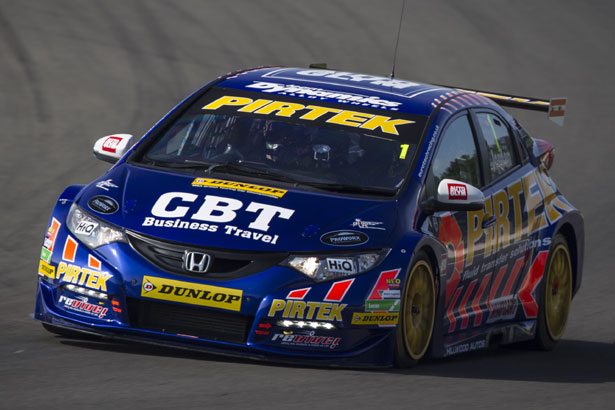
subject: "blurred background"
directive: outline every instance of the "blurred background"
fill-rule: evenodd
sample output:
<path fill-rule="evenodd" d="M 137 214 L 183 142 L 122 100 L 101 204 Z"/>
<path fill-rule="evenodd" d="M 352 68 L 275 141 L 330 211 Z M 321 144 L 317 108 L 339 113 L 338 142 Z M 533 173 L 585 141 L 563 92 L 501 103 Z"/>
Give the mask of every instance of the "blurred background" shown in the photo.
<path fill-rule="evenodd" d="M 316 369 L 265 364 L 136 345 L 67 340 L 50 335 L 28 316 L 33 311 L 37 262 L 50 211 L 65 185 L 87 183 L 109 167 L 91 156 L 94 140 L 105 135 L 124 132 L 140 137 L 185 96 L 217 76 L 241 68 L 263 65 L 301 66 L 325 61 L 330 68 L 385 76 L 390 74 L 402 0 L 251 1 L 55 0 L 0 0 L 0 327 L 0 408 L 183 408 L 266 408 L 282 406 L 313 409 L 394 407 L 439 408 L 611 408 L 615 395 L 615 314 L 612 303 L 615 292 L 612 209 L 615 204 L 615 145 L 614 141 L 615 3 L 608 1 L 406 1 L 396 67 L 396 78 L 544 98 L 568 96 L 565 127 L 559 128 L 542 113 L 511 111 L 533 136 L 545 139 L 557 147 L 552 174 L 564 195 L 585 215 L 586 247 L 583 284 L 574 302 L 564 339 L 552 354 L 503 347 L 423 364 L 414 370 L 361 371 Z"/>

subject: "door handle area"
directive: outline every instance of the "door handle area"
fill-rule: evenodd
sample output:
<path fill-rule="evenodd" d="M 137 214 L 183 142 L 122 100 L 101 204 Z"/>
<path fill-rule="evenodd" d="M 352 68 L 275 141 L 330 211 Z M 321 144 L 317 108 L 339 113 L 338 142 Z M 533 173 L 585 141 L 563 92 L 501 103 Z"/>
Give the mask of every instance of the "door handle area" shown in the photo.
<path fill-rule="evenodd" d="M 484 229 L 492 225 L 496 222 L 496 220 L 495 216 L 491 215 L 485 215 L 482 222 L 482 228 Z"/>

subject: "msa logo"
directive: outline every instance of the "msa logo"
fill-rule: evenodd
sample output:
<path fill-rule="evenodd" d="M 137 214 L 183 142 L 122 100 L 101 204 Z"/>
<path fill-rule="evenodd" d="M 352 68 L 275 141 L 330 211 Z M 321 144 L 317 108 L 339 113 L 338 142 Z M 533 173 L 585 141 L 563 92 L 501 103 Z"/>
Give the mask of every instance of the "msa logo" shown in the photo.
<path fill-rule="evenodd" d="M 104 151 L 112 153 L 116 153 L 116 150 L 119 144 L 122 142 L 122 138 L 114 136 L 110 136 L 103 142 L 102 149 Z"/>
<path fill-rule="evenodd" d="M 208 270 L 211 258 L 208 254 L 197 252 L 190 252 L 185 249 L 183 257 L 183 266 L 184 270 L 195 273 L 204 273 Z"/>
<path fill-rule="evenodd" d="M 449 194 L 449 200 L 467 200 L 467 190 L 465 185 L 459 184 L 450 183 L 448 184 Z"/>

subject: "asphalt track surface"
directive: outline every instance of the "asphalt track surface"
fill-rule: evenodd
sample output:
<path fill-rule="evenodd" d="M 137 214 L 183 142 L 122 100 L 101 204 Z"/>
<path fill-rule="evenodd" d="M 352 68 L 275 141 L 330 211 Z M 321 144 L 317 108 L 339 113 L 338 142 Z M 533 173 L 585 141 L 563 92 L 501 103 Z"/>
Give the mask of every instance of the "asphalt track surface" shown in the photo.
<path fill-rule="evenodd" d="M 65 185 L 86 183 L 105 171 L 109 165 L 92 158 L 93 141 L 106 134 L 128 132 L 140 136 L 183 97 L 212 78 L 238 68 L 262 65 L 306 66 L 313 62 L 325 62 L 336 69 L 382 75 L 389 75 L 401 1 L 68 1 L 0 1 L 0 409 L 134 409 L 347 408 L 482 409 L 586 409 L 615 408 L 615 310 L 613 306 L 615 253 L 613 249 L 615 189 L 614 171 L 615 43 L 615 3 L 607 1 L 407 1 L 396 72 L 398 78 L 541 97 L 569 97 L 565 128 L 559 128 L 537 112 L 514 113 L 532 134 L 553 142 L 557 150 L 552 175 L 568 199 L 585 213 L 586 253 L 583 284 L 573 304 L 566 334 L 553 353 L 501 348 L 424 363 L 415 369 L 374 371 L 338 370 L 265 364 L 140 345 L 64 339 L 50 334 L 28 316 L 33 311 L 38 257 L 49 214 Z"/>

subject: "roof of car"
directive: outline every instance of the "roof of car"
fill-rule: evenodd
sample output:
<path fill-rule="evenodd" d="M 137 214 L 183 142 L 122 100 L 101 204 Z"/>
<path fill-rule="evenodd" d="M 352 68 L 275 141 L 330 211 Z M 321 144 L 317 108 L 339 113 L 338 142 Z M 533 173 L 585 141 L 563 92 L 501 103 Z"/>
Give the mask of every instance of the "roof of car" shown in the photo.
<path fill-rule="evenodd" d="M 384 77 L 323 69 L 301 68 L 268 67 L 247 70 L 232 74 L 223 79 L 217 86 L 280 95 L 337 103 L 349 104 L 354 106 L 389 110 L 427 116 L 444 101 L 449 99 L 449 109 L 453 111 L 467 105 L 495 105 L 492 101 L 486 98 L 461 92 L 451 88 Z"/>

